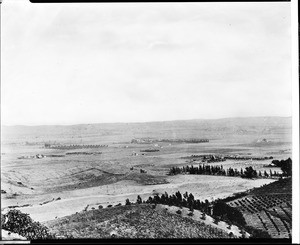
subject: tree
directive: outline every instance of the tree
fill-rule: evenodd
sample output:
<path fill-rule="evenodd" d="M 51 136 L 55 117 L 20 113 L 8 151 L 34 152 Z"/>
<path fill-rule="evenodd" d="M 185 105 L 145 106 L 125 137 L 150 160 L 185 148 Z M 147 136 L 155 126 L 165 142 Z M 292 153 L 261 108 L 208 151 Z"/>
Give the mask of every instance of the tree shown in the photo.
<path fill-rule="evenodd" d="M 213 222 L 214 224 L 218 224 L 220 221 L 219 217 L 215 217 Z"/>
<path fill-rule="evenodd" d="M 215 202 L 213 208 L 213 215 L 216 216 L 217 216 L 223 219 L 227 219 L 231 222 L 236 223 L 242 226 L 244 226 L 246 223 L 242 213 L 239 210 L 228 205 L 224 202 L 220 200 L 219 200 Z"/>
<path fill-rule="evenodd" d="M 137 204 L 141 204 L 142 202 L 142 200 L 140 196 L 138 194 L 137 199 Z"/>
<path fill-rule="evenodd" d="M 269 177 L 268 173 L 267 173 L 265 169 L 264 174 L 265 177 Z"/>
<path fill-rule="evenodd" d="M 179 203 L 183 202 L 182 201 L 182 196 L 180 192 L 178 190 L 175 194 Z"/>
<path fill-rule="evenodd" d="M 4 215 L 4 220 L 7 219 L 7 221 L 2 225 L 2 229 L 6 229 L 7 230 L 18 234 L 31 240 L 38 239 L 54 239 L 55 237 L 49 231 L 47 227 L 43 225 L 38 222 L 33 221 L 29 215 L 25 213 L 23 213 L 19 210 L 13 209 L 8 211 L 8 213 Z"/>
<path fill-rule="evenodd" d="M 281 169 L 283 173 L 284 176 L 291 176 L 292 174 L 292 160 L 289 158 L 283 162 Z"/>
<path fill-rule="evenodd" d="M 256 178 L 257 176 L 257 171 L 255 170 L 253 170 L 253 177 Z"/>
<path fill-rule="evenodd" d="M 150 196 L 146 202 L 147 203 L 153 203 L 153 198 Z"/>
<path fill-rule="evenodd" d="M 183 195 L 184 198 L 187 198 L 188 196 L 188 192 L 186 191 Z"/>
<path fill-rule="evenodd" d="M 251 167 L 246 167 L 246 168 L 242 177 L 247 178 L 252 178 L 257 177 L 257 174 L 255 170 L 250 166 Z"/>
<path fill-rule="evenodd" d="M 131 203 L 127 197 L 125 205 L 131 205 Z"/>

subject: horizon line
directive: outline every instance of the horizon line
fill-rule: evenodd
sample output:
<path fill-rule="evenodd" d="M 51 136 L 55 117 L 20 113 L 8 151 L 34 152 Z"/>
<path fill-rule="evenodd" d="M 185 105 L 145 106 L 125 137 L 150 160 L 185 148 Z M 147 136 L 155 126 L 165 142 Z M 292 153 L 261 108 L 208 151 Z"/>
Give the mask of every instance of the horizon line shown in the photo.
<path fill-rule="evenodd" d="M 237 119 L 256 118 L 292 118 L 292 116 L 248 116 L 240 117 L 236 116 L 238 117 L 232 117 L 212 118 L 204 118 L 184 119 L 165 120 L 151 121 L 145 121 L 137 122 L 139 121 L 121 122 L 100 122 L 86 123 L 66 124 L 44 124 L 28 125 L 20 124 L 6 125 L 2 125 L 2 123 L 1 122 L 1 127 L 34 127 L 53 126 L 73 126 L 97 124 L 129 124 L 148 123 L 153 123 L 168 122 L 183 121 L 187 121 L 204 120 L 202 121 L 209 120 L 216 120 L 233 119 Z"/>

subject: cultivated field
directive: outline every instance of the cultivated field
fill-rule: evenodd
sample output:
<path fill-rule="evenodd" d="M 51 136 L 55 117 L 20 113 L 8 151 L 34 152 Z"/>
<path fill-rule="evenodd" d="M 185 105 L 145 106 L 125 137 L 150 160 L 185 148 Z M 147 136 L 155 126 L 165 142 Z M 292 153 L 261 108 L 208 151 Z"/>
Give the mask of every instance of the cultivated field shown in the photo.
<path fill-rule="evenodd" d="M 291 238 L 292 222 L 292 187 L 291 179 L 286 179 L 281 181 L 270 184 L 257 190 L 254 190 L 244 197 L 236 199 L 227 203 L 232 207 L 235 207 L 242 211 L 248 225 L 249 225 L 262 230 L 268 232 L 272 238 Z"/>

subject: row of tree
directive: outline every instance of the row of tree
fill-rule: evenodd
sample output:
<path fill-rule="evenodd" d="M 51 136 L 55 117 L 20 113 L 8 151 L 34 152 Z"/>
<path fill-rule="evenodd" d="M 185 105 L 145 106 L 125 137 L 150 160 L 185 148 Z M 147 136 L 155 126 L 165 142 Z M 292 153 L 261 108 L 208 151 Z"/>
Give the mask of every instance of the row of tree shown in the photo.
<path fill-rule="evenodd" d="M 160 196 L 160 195 L 156 194 L 155 196 L 151 197 L 151 196 L 145 201 L 138 195 L 137 199 L 136 204 L 148 203 L 149 204 L 162 204 L 172 206 L 176 206 L 181 208 L 184 207 L 189 208 L 190 211 L 198 210 L 206 214 L 210 215 L 219 220 L 223 220 L 243 226 L 246 224 L 245 220 L 242 214 L 239 210 L 229 206 L 225 202 L 221 200 L 217 200 L 210 203 L 207 199 L 204 202 L 194 198 L 194 194 L 186 192 L 182 194 L 178 191 L 174 194 L 170 195 L 166 192 Z M 125 205 L 131 205 L 131 202 L 127 198 Z"/>
<path fill-rule="evenodd" d="M 136 203 L 139 204 L 145 203 L 150 204 L 163 204 L 172 206 L 185 207 L 189 208 L 191 210 L 195 210 L 193 209 L 199 210 L 203 212 L 209 213 L 210 207 L 211 205 L 207 199 L 206 198 L 205 202 L 200 202 L 199 198 L 196 201 L 192 193 L 189 194 L 188 192 L 181 194 L 178 190 L 175 194 L 171 195 L 170 195 L 166 192 L 160 196 L 157 194 L 152 197 L 151 196 L 146 200 L 143 201 L 141 197 L 138 195 Z M 125 205 L 129 205 L 133 204 L 128 200 L 130 199 L 126 199 L 126 201 Z"/>
<path fill-rule="evenodd" d="M 266 178 L 273 177 L 277 177 L 281 175 L 281 174 L 275 171 L 270 170 L 268 174 L 266 170 L 262 173 L 259 169 L 259 171 L 257 171 L 250 166 L 251 167 L 246 167 L 245 169 L 241 168 L 240 170 L 231 168 L 231 167 L 225 170 L 222 165 L 218 165 L 214 166 L 210 165 L 202 165 L 200 163 L 198 167 L 194 167 L 193 165 L 184 167 L 172 167 L 169 171 L 169 175 L 186 174 L 207 175 L 231 176 L 233 177 L 252 178 L 262 177 Z"/>

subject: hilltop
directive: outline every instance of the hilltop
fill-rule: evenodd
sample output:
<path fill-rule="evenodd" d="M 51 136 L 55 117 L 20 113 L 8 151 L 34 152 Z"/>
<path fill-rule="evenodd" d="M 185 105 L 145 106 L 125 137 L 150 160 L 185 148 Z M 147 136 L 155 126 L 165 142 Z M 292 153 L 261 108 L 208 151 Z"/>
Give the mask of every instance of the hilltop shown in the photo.
<path fill-rule="evenodd" d="M 102 238 L 109 238 L 113 237 L 118 238 L 204 238 L 229 238 L 229 235 L 225 232 L 221 230 L 179 215 L 170 213 L 163 209 L 153 209 L 151 205 L 147 204 L 142 204 L 136 205 L 121 206 L 87 211 L 78 213 L 44 223 L 57 238 L 66 238 L 70 237 L 75 238 L 93 238 L 97 239 Z"/>

